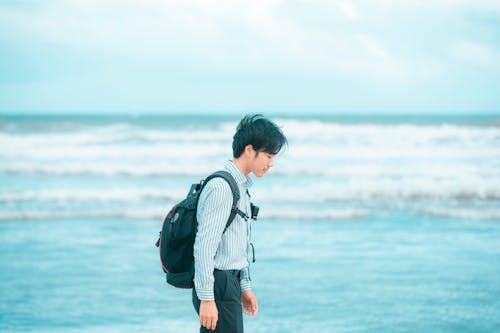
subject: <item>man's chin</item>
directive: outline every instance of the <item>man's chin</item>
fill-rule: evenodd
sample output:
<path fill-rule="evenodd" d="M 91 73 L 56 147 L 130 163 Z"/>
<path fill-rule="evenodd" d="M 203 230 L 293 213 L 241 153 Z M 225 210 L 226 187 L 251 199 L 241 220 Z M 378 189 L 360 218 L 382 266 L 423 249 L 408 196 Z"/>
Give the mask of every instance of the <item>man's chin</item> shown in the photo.
<path fill-rule="evenodd" d="M 267 170 L 266 171 L 262 171 L 259 173 L 254 173 L 255 176 L 260 178 L 261 177 L 265 174 Z"/>

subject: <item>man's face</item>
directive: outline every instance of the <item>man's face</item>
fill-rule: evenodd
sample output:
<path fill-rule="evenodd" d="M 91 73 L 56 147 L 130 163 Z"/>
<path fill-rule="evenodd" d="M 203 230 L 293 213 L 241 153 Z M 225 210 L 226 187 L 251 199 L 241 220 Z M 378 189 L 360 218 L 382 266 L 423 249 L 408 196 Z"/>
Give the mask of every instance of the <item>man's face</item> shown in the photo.
<path fill-rule="evenodd" d="M 251 171 L 254 175 L 258 177 L 262 177 L 273 165 L 274 161 L 274 155 L 266 152 L 256 152 L 254 149 L 253 154 L 254 152 L 254 157 L 252 162 Z"/>

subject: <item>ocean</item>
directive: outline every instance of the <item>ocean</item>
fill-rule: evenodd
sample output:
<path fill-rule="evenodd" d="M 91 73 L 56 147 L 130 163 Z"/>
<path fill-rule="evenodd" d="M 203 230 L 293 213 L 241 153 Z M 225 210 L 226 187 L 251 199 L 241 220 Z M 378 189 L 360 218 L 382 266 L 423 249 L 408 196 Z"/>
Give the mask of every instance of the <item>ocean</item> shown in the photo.
<path fill-rule="evenodd" d="M 280 116 L 272 117 L 288 137 L 290 145 L 275 158 L 275 165 L 263 178 L 255 179 L 251 197 L 260 208 L 259 219 L 252 224 L 252 236 L 257 258 L 251 268 L 252 284 L 259 301 L 259 315 L 245 318 L 245 332 L 500 332 L 500 148 L 500 116 Z M 231 142 L 239 117 L 225 116 L 0 116 L 0 332 L 197 332 L 198 322 L 188 291 L 166 285 L 155 244 L 163 217 L 174 203 L 185 196 L 191 184 L 223 166 L 231 156 Z"/>

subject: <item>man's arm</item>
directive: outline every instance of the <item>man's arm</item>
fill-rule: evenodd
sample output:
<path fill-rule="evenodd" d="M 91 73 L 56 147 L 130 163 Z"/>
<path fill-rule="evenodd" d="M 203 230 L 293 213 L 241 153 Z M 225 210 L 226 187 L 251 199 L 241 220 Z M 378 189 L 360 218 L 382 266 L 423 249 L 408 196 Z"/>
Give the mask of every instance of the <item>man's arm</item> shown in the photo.
<path fill-rule="evenodd" d="M 194 247 L 195 275 L 194 282 L 198 298 L 202 301 L 214 301 L 214 258 L 227 222 L 231 212 L 233 197 L 231 189 L 228 183 L 223 178 L 214 178 L 208 182 L 200 195 L 197 213 L 198 227 Z"/>

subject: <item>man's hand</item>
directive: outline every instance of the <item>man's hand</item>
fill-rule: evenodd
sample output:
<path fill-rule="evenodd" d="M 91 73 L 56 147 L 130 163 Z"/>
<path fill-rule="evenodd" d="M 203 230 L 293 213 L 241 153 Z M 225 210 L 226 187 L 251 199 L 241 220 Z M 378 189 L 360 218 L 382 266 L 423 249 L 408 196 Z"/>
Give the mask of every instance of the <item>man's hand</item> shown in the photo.
<path fill-rule="evenodd" d="M 202 300 L 200 304 L 199 316 L 201 325 L 209 330 L 215 330 L 218 318 L 218 312 L 215 301 L 204 301 Z"/>
<path fill-rule="evenodd" d="M 257 314 L 258 310 L 258 305 L 257 300 L 255 296 L 251 290 L 247 290 L 242 293 L 241 297 L 243 309 L 243 311 L 246 315 L 253 316 Z"/>

